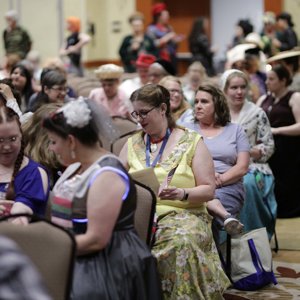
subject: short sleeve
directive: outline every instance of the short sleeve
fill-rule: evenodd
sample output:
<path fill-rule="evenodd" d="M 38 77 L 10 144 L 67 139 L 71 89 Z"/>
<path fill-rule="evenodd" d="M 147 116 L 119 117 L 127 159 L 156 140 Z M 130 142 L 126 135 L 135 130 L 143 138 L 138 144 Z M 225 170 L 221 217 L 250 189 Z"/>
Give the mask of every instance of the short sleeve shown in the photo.
<path fill-rule="evenodd" d="M 237 142 L 236 140 L 237 146 L 237 152 L 248 152 L 250 151 L 250 147 L 248 138 L 243 128 L 239 125 L 236 126 L 238 126 L 237 131 Z"/>
<path fill-rule="evenodd" d="M 47 178 L 48 182 L 48 186 L 45 192 L 42 179 L 41 174 L 39 170 L 39 165 L 34 163 L 33 165 L 31 161 L 29 163 L 30 165 L 21 170 L 19 174 L 16 176 L 15 183 L 15 201 L 20 202 L 26 205 L 32 209 L 34 213 L 40 215 L 44 215 L 48 198 L 49 192 L 49 188 L 50 184 L 49 181 L 49 177 Z"/>

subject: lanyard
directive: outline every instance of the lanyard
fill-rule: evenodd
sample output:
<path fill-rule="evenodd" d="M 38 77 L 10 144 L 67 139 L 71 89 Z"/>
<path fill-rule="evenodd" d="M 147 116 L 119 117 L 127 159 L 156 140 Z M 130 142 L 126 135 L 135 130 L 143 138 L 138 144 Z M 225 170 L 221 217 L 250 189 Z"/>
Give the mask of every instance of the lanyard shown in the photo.
<path fill-rule="evenodd" d="M 163 143 L 158 154 L 157 155 L 151 165 L 151 167 L 155 167 L 157 163 L 160 159 L 164 150 L 169 137 L 171 133 L 171 132 L 170 128 L 168 128 L 165 136 L 163 140 Z M 146 166 L 149 167 L 150 167 L 150 148 L 151 144 L 150 139 L 150 137 L 147 133 L 146 150 Z"/>

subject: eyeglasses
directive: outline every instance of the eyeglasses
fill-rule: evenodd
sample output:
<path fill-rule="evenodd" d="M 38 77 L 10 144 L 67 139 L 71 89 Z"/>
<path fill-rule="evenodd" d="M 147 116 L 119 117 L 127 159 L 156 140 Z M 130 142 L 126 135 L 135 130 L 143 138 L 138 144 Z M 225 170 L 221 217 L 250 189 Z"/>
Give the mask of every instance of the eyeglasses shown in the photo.
<path fill-rule="evenodd" d="M 133 111 L 131 114 L 131 115 L 134 119 L 138 119 L 139 116 L 141 119 L 145 119 L 150 112 L 156 108 L 158 107 L 154 107 L 149 110 L 147 111 L 139 111 L 141 112 Z"/>
<path fill-rule="evenodd" d="M 61 92 L 66 92 L 66 93 L 70 90 L 66 87 L 51 87 L 50 89 Z"/>
<path fill-rule="evenodd" d="M 0 145 L 4 145 L 6 143 L 10 144 L 14 144 L 17 143 L 20 138 L 20 136 L 13 136 L 6 138 L 1 138 L 0 136 Z"/>

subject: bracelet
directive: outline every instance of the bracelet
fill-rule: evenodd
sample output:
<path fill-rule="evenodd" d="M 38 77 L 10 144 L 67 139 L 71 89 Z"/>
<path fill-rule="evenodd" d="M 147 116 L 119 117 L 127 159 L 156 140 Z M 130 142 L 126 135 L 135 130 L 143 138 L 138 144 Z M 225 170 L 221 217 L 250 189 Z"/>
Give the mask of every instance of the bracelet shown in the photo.
<path fill-rule="evenodd" d="M 188 194 L 184 188 L 182 188 L 183 192 L 184 192 L 183 197 L 179 200 L 182 201 L 187 200 L 189 196 L 189 192 Z"/>

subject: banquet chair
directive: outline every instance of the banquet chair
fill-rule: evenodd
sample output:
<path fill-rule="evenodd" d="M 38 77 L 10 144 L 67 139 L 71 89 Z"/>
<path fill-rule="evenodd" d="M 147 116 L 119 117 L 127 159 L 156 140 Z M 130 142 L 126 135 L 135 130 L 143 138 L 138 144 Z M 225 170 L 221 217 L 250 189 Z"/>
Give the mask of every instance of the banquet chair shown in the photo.
<path fill-rule="evenodd" d="M 150 247 L 151 245 L 152 231 L 154 219 L 155 210 L 156 206 L 156 198 L 155 194 L 150 187 L 147 186 L 135 180 L 134 181 L 137 191 L 137 205 L 135 213 L 135 228 L 140 238 Z"/>
<path fill-rule="evenodd" d="M 137 130 L 133 130 L 133 131 L 128 132 L 122 135 L 117 139 L 113 142 L 112 141 L 110 151 L 117 156 L 118 156 L 122 149 L 124 145 L 127 141 L 130 136 L 137 132 Z"/>
<path fill-rule="evenodd" d="M 72 281 L 73 265 L 74 267 L 76 245 L 74 237 L 66 230 L 44 219 L 34 216 L 22 214 L 18 215 L 2 217 L 0 220 L 0 234 L 9 238 L 15 242 L 27 257 L 31 260 L 33 264 L 39 272 L 48 290 L 51 297 L 56 300 L 69 299 Z M 10 222 L 6 222 L 8 219 L 17 216 L 24 216 L 32 221 L 26 226 L 14 224 Z"/>

